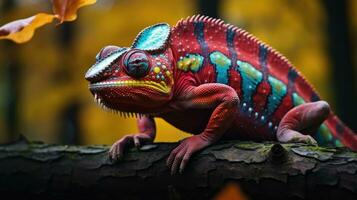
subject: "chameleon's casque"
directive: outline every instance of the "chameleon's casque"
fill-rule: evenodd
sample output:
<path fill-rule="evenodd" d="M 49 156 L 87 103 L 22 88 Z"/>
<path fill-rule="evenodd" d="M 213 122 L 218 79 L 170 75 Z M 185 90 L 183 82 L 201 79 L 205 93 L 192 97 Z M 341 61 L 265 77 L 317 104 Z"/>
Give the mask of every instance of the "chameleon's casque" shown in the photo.
<path fill-rule="evenodd" d="M 100 104 L 115 111 L 132 112 L 146 115 L 138 118 L 139 134 L 126 136 L 114 144 L 109 154 L 113 158 L 122 156 L 125 144 L 133 142 L 137 146 L 144 142 L 153 142 L 156 130 L 153 117 L 160 117 L 182 130 L 195 134 L 182 142 L 169 156 L 168 163 L 174 174 L 177 169 L 183 170 L 188 160 L 193 153 L 221 139 L 264 140 L 277 140 L 283 142 L 301 142 L 312 143 L 316 140 L 319 145 L 336 146 L 346 146 L 357 151 L 357 136 L 331 112 L 328 104 L 322 101 L 314 89 L 286 58 L 247 32 L 232 25 L 226 24 L 221 20 L 198 15 L 180 21 L 172 29 L 166 24 L 158 24 L 145 29 L 138 35 L 131 48 L 121 48 L 113 46 L 107 46 L 98 53 L 96 63 L 87 71 L 86 78 L 90 83 L 90 90 Z"/>

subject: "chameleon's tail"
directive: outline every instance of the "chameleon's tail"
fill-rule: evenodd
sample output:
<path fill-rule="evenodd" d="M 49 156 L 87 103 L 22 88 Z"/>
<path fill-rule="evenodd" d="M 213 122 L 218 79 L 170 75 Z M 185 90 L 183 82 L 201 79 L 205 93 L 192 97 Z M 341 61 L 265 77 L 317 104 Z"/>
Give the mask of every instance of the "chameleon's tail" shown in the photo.
<path fill-rule="evenodd" d="M 353 150 L 353 151 L 357 151 L 357 135 L 339 119 L 335 114 L 331 113 L 328 118 L 324 123 L 327 127 L 333 138 L 332 139 L 330 135 L 330 141 L 334 141 L 334 146 L 345 146 Z M 324 131 L 322 130 L 324 125 L 323 124 L 317 134 L 324 134 Z"/>

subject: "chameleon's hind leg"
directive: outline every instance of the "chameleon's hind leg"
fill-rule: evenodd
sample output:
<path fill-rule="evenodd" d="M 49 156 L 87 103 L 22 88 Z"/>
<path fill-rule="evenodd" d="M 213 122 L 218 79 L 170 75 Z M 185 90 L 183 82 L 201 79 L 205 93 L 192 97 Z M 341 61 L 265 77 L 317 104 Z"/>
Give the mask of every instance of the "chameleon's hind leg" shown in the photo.
<path fill-rule="evenodd" d="M 330 110 L 329 104 L 324 101 L 316 101 L 318 102 L 306 103 L 298 106 L 292 109 L 284 116 L 279 125 L 277 132 L 277 137 L 278 141 L 283 142 L 301 142 L 310 144 L 314 144 L 318 143 L 308 134 L 313 134 L 325 119 L 329 116 Z"/>

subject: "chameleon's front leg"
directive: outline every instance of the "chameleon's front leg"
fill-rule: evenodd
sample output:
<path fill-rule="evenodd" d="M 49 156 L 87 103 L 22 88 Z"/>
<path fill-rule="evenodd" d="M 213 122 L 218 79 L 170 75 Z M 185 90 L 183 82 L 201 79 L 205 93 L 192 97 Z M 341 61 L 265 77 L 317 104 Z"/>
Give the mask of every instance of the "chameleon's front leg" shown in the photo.
<path fill-rule="evenodd" d="M 109 151 L 109 158 L 114 160 L 121 159 L 123 155 L 125 147 L 135 145 L 135 147 L 139 148 L 142 144 L 147 143 L 151 143 L 154 141 L 156 134 L 156 128 L 155 123 L 153 117 L 149 117 L 143 116 L 144 117 L 137 118 L 137 122 L 139 133 L 130 135 L 127 135 L 122 138 L 114 143 L 111 147 Z"/>
<path fill-rule="evenodd" d="M 177 147 L 172 151 L 167 161 L 168 167 L 171 167 L 171 174 L 175 174 L 179 168 L 180 172 L 183 171 L 192 154 L 212 144 L 221 138 L 224 133 L 230 126 L 233 121 L 238 108 L 239 99 L 234 89 L 226 85 L 215 83 L 208 84 L 204 84 L 197 87 L 189 87 L 178 100 L 178 104 L 184 108 L 182 109 L 200 109 L 215 108 L 204 131 L 200 134 L 192 136 L 186 139 Z"/>

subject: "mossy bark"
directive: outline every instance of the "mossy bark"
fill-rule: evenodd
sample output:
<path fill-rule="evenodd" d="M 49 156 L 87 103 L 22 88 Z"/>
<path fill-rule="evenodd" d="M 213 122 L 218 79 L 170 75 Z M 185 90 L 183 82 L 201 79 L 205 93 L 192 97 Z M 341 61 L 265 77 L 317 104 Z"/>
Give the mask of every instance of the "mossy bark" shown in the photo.
<path fill-rule="evenodd" d="M 222 142 L 212 146 L 194 155 L 187 168 L 183 174 L 171 176 L 165 164 L 166 159 L 171 150 L 178 144 L 174 143 L 163 143 L 147 146 L 140 150 L 133 149 L 129 150 L 124 159 L 119 162 L 114 163 L 109 160 L 107 154 L 108 146 L 68 146 L 21 142 L 5 145 L 0 145 L 0 191 L 2 195 L 10 195 L 14 197 L 34 197 L 46 199 L 66 199 L 70 198 L 85 199 L 196 199 L 205 199 L 213 197 L 228 182 L 238 183 L 244 193 L 252 199 L 357 199 L 357 154 L 344 148 L 333 149 L 310 146 L 302 144 L 283 144 L 243 142 L 236 141 Z"/>

